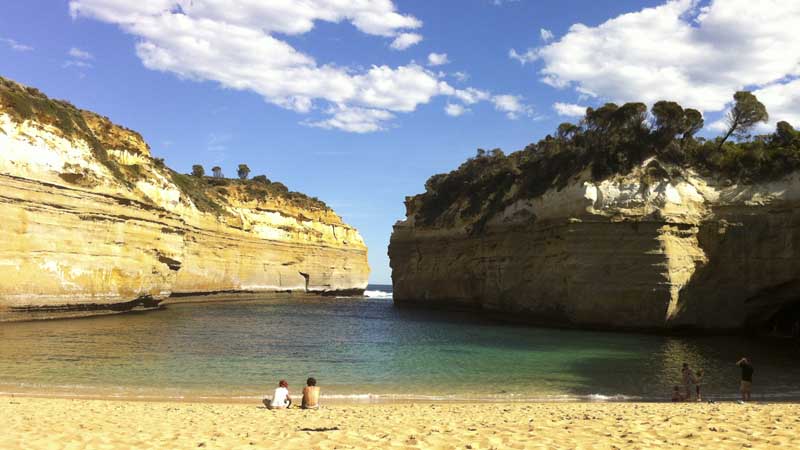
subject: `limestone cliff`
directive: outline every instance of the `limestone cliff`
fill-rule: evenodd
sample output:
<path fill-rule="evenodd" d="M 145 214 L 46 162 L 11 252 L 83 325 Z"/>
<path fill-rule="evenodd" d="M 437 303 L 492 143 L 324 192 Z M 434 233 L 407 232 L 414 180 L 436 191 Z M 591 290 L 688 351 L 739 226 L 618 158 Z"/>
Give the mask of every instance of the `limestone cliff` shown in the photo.
<path fill-rule="evenodd" d="M 420 196 L 407 199 L 407 220 L 396 223 L 389 248 L 396 303 L 486 310 L 507 313 L 507 317 L 544 324 L 603 328 L 660 330 L 677 329 L 727 330 L 757 327 L 785 327 L 800 317 L 800 172 L 790 173 L 767 183 L 733 183 L 699 175 L 696 171 L 650 158 L 626 175 L 611 175 L 597 181 L 588 169 L 555 184 L 540 195 L 518 199 L 496 210 L 477 233 L 469 215 L 455 213 L 469 209 L 468 198 L 448 203 L 449 222 L 421 223 L 418 217 L 423 202 Z M 514 198 L 513 186 L 505 198 Z"/>
<path fill-rule="evenodd" d="M 368 274 L 367 250 L 360 235 L 320 201 L 287 191 L 281 183 L 196 178 L 176 173 L 154 158 L 140 135 L 91 112 L 80 110 L 65 102 L 48 99 L 37 90 L 0 78 L 0 215 L 3 219 L 3 231 L 0 235 L 0 320 L 40 315 L 78 315 L 152 307 L 173 295 L 227 292 L 289 292 L 316 293 L 361 292 L 366 286 Z"/>

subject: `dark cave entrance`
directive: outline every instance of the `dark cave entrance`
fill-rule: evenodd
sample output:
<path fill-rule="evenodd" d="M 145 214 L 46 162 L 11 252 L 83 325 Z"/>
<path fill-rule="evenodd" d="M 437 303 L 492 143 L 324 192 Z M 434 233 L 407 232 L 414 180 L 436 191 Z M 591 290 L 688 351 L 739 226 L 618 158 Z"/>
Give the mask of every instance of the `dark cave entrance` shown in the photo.
<path fill-rule="evenodd" d="M 762 331 L 771 335 L 781 337 L 791 337 L 800 339 L 800 299 L 799 299 L 784 305 L 774 313 L 770 317 L 762 326 Z"/>

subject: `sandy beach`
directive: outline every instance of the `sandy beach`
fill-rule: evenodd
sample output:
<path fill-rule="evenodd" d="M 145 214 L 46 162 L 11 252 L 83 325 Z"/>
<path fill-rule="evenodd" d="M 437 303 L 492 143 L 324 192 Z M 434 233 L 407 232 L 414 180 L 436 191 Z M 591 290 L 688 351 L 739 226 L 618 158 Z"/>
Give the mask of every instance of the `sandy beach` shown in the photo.
<path fill-rule="evenodd" d="M 331 449 L 366 448 L 484 449 L 571 448 L 591 449 L 638 448 L 800 448 L 800 404 L 786 404 L 596 403 L 334 405 L 315 411 L 292 410 L 270 411 L 257 405 L 201 403 L 180 403 L 2 397 L 0 401 L 0 449 L 26 448 L 30 449 L 193 448 L 225 449 L 234 448 Z"/>

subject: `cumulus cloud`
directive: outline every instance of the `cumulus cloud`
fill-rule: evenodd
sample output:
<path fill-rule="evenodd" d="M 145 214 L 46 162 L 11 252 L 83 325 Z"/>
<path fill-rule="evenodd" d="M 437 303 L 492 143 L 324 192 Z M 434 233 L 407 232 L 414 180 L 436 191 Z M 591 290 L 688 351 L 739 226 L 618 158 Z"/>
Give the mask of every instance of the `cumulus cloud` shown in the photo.
<path fill-rule="evenodd" d="M 800 86 L 795 79 L 800 73 L 800 35 L 796 31 L 800 18 L 800 2 L 777 0 L 713 0 L 703 7 L 697 0 L 672 0 L 658 6 L 619 16 L 593 27 L 575 23 L 561 39 L 542 47 L 530 49 L 522 53 L 512 50 L 508 56 L 523 63 L 541 60 L 543 65 L 540 75 L 542 81 L 557 88 L 572 88 L 584 95 L 620 102 L 629 101 L 644 101 L 648 103 L 668 99 L 706 112 L 723 111 L 736 90 L 754 89 L 776 120 L 800 115 L 800 104 L 786 99 L 797 99 Z"/>
<path fill-rule="evenodd" d="M 423 37 L 419 34 L 415 33 L 403 33 L 398 35 L 390 45 L 391 48 L 397 50 L 404 50 L 422 41 Z"/>
<path fill-rule="evenodd" d="M 559 116 L 578 117 L 584 117 L 587 107 L 576 104 L 574 104 L 557 102 L 553 104 L 553 108 Z"/>
<path fill-rule="evenodd" d="M 412 63 L 396 67 L 377 65 L 365 68 L 353 68 L 317 61 L 310 55 L 297 50 L 279 35 L 301 35 L 313 29 L 316 21 L 348 22 L 363 33 L 392 39 L 391 48 L 404 49 L 422 40 L 422 35 L 415 32 L 423 24 L 417 18 L 397 11 L 392 0 L 346 2 L 337 0 L 305 0 L 301 2 L 280 1 L 260 2 L 249 0 L 155 0 L 135 2 L 124 0 L 71 0 L 69 4 L 72 16 L 91 18 L 114 24 L 137 38 L 136 53 L 146 68 L 172 73 L 183 79 L 216 81 L 226 88 L 257 92 L 268 102 L 299 113 L 312 115 L 302 122 L 310 126 L 362 133 L 386 129 L 398 113 L 407 113 L 439 96 L 451 97 L 465 103 L 489 100 L 491 94 L 471 88 L 454 89 L 438 74 L 418 64 Z M 89 64 L 75 52 L 73 65 Z"/>
<path fill-rule="evenodd" d="M 453 117 L 457 117 L 462 115 L 465 113 L 471 111 L 463 105 L 452 103 L 448 103 L 445 107 L 446 114 Z"/>
<path fill-rule="evenodd" d="M 547 42 L 545 43 L 549 42 L 554 39 L 554 34 L 549 30 L 548 29 L 540 28 L 540 37 L 542 41 Z"/>
<path fill-rule="evenodd" d="M 532 116 L 534 110 L 530 106 L 523 104 L 521 97 L 518 96 L 505 94 L 506 95 L 496 95 L 491 98 L 491 100 L 497 110 L 505 113 L 508 118 L 514 120 L 522 116 Z"/>
<path fill-rule="evenodd" d="M 12 50 L 22 52 L 31 51 L 35 49 L 31 46 L 20 43 L 14 39 L 8 38 L 0 38 L 0 42 L 4 43 L 6 45 Z"/>
<path fill-rule="evenodd" d="M 450 62 L 446 53 L 430 53 L 428 56 L 428 66 L 438 66 L 446 64 Z"/>

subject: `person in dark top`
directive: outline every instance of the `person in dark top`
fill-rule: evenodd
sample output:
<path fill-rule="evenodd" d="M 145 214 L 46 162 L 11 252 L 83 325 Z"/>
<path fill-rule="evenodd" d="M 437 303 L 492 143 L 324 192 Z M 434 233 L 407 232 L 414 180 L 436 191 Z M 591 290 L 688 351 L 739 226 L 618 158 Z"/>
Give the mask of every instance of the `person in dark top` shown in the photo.
<path fill-rule="evenodd" d="M 741 377 L 740 390 L 743 402 L 750 401 L 751 397 L 752 382 L 752 378 L 754 370 L 748 358 L 743 356 L 736 364 L 741 368 Z"/>

